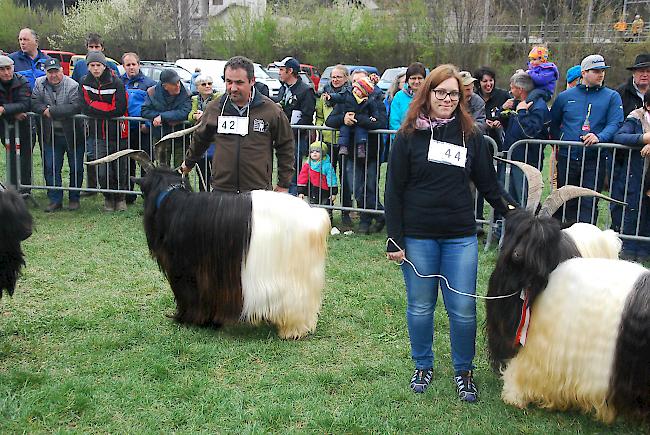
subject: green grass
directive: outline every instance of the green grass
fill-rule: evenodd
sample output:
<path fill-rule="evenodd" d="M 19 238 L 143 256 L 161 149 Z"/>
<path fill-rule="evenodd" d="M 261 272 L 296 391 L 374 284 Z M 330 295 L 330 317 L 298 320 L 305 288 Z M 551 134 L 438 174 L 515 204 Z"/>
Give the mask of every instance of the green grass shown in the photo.
<path fill-rule="evenodd" d="M 481 399 L 477 405 L 458 402 L 452 381 L 447 318 L 441 303 L 436 317 L 436 364 L 432 386 L 424 395 L 411 394 L 408 384 L 412 369 L 405 319 L 405 289 L 399 268 L 385 259 L 383 236 L 340 236 L 331 238 L 322 310 L 316 333 L 300 341 L 281 341 L 271 326 L 234 325 L 218 330 L 179 326 L 168 317 L 175 309 L 171 291 L 148 252 L 141 224 L 141 199 L 124 214 L 102 214 L 100 198 L 82 199 L 81 211 L 47 214 L 32 208 L 37 230 L 24 244 L 28 264 L 14 296 L 0 299 L 0 433 L 108 433 L 234 433 L 292 432 L 327 433 L 544 433 L 643 433 L 645 429 L 632 422 L 619 421 L 613 426 L 602 425 L 589 416 L 536 409 L 521 410 L 507 406 L 500 400 L 501 382 L 488 366 L 483 333 L 484 305 L 479 301 L 479 333 L 476 363 Z M 496 252 L 481 253 L 478 291 L 484 295 Z M 42 206 L 47 203 L 43 191 L 35 193 Z"/>

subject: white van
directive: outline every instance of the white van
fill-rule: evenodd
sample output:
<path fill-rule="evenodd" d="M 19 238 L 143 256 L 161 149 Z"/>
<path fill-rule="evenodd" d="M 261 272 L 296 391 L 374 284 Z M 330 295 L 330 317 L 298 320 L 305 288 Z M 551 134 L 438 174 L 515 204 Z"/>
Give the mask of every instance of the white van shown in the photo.
<path fill-rule="evenodd" d="M 179 59 L 174 63 L 192 73 L 194 73 L 197 67 L 201 69 L 201 74 L 205 74 L 211 76 L 213 80 L 213 89 L 220 93 L 225 93 L 226 89 L 224 81 L 223 82 L 224 69 L 226 62 L 225 60 L 192 59 Z"/>

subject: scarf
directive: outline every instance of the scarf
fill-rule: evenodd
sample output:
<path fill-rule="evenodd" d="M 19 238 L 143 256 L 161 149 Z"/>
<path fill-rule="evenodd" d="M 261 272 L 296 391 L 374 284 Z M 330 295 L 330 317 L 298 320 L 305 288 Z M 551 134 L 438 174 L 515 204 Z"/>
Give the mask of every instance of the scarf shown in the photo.
<path fill-rule="evenodd" d="M 431 118 L 422 114 L 420 114 L 416 120 L 415 127 L 418 130 L 427 130 L 440 127 L 447 124 L 455 119 L 455 115 L 448 119 L 444 118 Z"/>

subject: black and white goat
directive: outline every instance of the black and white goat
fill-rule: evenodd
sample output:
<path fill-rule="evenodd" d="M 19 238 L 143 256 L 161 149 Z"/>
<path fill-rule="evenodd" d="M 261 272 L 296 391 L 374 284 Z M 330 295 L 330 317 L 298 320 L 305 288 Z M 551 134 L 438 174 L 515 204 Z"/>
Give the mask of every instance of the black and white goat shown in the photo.
<path fill-rule="evenodd" d="M 88 164 L 99 164 L 124 156 L 136 159 L 146 171 L 146 176 L 133 180 L 141 187 L 144 197 L 144 227 L 150 251 L 168 280 L 175 297 L 177 308 L 175 318 L 182 323 L 217 326 L 238 321 L 256 322 L 267 321 L 275 325 L 281 338 L 298 339 L 315 329 L 321 304 L 321 292 L 324 285 L 325 263 L 330 222 L 326 210 L 319 208 L 312 208 L 305 202 L 288 194 L 260 190 L 240 194 L 217 192 L 191 192 L 178 173 L 168 168 L 154 167 L 148 155 L 142 151 L 124 150 Z"/>
<path fill-rule="evenodd" d="M 589 190 L 567 186 L 554 192 L 534 216 L 541 194 L 536 194 L 537 178 L 534 173 L 529 178 L 532 194 L 529 198 L 529 209 L 511 212 L 507 218 L 501 252 L 489 281 L 488 296 L 505 296 L 522 292 L 521 296 L 486 301 L 488 349 L 493 366 L 502 372 L 504 383 L 502 397 L 505 402 L 521 407 L 531 403 L 560 410 L 576 408 L 586 411 L 595 410 L 597 418 L 610 423 L 618 413 L 634 414 L 646 419 L 650 416 L 650 287 L 648 271 L 641 266 L 616 259 L 621 245 L 620 240 L 612 231 L 602 231 L 588 224 L 576 224 L 565 230 L 551 216 L 566 200 L 589 194 L 607 198 Z"/>
<path fill-rule="evenodd" d="M 4 290 L 12 297 L 22 268 L 25 264 L 24 257 L 21 247 L 21 242 L 28 238 L 32 232 L 32 218 L 28 210 L 24 201 L 18 193 L 13 188 L 6 188 L 0 182 L 0 299 Z"/>

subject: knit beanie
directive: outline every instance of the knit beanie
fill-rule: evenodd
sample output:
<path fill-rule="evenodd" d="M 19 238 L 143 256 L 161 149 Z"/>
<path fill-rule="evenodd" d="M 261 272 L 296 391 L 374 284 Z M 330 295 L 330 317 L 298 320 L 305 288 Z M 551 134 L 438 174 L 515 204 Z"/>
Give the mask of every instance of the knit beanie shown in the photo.
<path fill-rule="evenodd" d="M 105 66 L 107 65 L 107 61 L 105 55 L 100 51 L 90 51 L 86 56 L 86 64 L 89 64 L 93 62 L 97 62 L 102 64 Z"/>
<path fill-rule="evenodd" d="M 353 83 L 353 87 L 356 88 L 363 97 L 367 97 L 372 93 L 374 89 L 374 85 L 371 80 L 367 77 L 363 77 Z"/>
<path fill-rule="evenodd" d="M 328 147 L 324 142 L 320 141 L 316 141 L 311 144 L 310 143 L 309 151 L 316 150 L 320 151 L 322 156 L 327 155 L 328 153 Z"/>
<path fill-rule="evenodd" d="M 548 61 L 549 53 L 548 48 L 543 46 L 534 46 L 531 50 L 528 55 L 529 59 L 534 59 L 541 58 L 544 62 Z"/>

